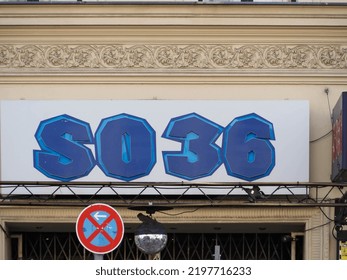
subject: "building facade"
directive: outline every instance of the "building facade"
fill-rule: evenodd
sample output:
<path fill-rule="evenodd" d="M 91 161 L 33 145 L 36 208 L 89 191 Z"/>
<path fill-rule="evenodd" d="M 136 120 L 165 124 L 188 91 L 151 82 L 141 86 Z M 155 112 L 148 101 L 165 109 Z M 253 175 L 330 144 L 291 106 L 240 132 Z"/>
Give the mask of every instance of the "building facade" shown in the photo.
<path fill-rule="evenodd" d="M 26 3 L 12 4 L 3 2 L 0 6 L 0 101 L 16 100 L 21 101 L 144 100 L 156 102 L 161 100 L 190 101 L 249 101 L 294 100 L 307 101 L 309 105 L 309 176 L 307 182 L 288 182 L 281 180 L 273 185 L 286 187 L 287 195 L 272 195 L 262 200 L 250 202 L 246 194 L 224 196 L 206 195 L 174 197 L 169 195 L 127 196 L 59 197 L 34 195 L 26 197 L 2 195 L 0 206 L 0 259 L 22 258 L 43 259 L 75 259 L 89 257 L 74 238 L 76 219 L 83 208 L 94 201 L 105 202 L 115 206 L 124 219 L 126 237 L 122 246 L 123 253 L 114 253 L 110 258 L 144 259 L 132 242 L 132 235 L 139 222 L 136 212 L 128 208 L 133 205 L 151 203 L 172 207 L 167 211 L 157 211 L 153 216 L 166 227 L 171 242 L 162 253 L 162 258 L 181 258 L 188 259 L 213 258 L 214 245 L 222 245 L 222 258 L 263 259 L 301 258 L 306 259 L 336 259 L 341 244 L 335 240 L 334 207 L 332 203 L 344 193 L 344 184 L 331 183 L 332 139 L 332 109 L 343 92 L 347 90 L 347 6 L 342 3 L 281 4 L 185 3 L 117 4 L 113 2 L 97 3 Z M 294 189 L 299 186 L 304 189 L 304 194 L 296 195 Z M 288 244 L 282 242 L 285 235 L 292 236 Z M 237 183 L 231 182 L 228 187 L 237 187 Z M 192 187 L 188 181 L 183 186 Z M 297 162 L 290 162 L 293 169 Z M 11 182 L 20 187 L 20 182 Z M 203 179 L 193 184 L 203 183 Z"/>

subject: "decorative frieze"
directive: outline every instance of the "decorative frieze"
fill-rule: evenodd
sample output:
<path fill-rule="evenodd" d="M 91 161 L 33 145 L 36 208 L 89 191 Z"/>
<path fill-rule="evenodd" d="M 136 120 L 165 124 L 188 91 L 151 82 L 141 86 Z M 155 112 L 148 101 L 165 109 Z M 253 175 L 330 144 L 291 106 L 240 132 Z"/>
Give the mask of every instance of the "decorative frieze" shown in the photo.
<path fill-rule="evenodd" d="M 216 70 L 224 72 L 244 70 L 314 70 L 347 69 L 347 46 L 337 45 L 255 45 L 251 44 L 241 45 L 212 45 L 206 44 L 180 45 L 176 44 L 172 45 L 133 45 L 116 44 L 112 45 L 0 45 L 0 72 L 11 72 L 19 69 L 29 71 L 35 70 L 50 71 L 80 71 L 86 68 L 95 72 L 121 70 L 135 72 L 141 70 L 167 70 L 200 72 L 206 70 Z"/>

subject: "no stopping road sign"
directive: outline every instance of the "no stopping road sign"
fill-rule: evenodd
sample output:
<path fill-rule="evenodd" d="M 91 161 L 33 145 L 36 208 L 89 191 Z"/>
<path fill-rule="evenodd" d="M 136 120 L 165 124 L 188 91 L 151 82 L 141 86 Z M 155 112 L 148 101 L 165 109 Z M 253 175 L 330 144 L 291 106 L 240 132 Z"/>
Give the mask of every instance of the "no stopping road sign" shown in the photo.
<path fill-rule="evenodd" d="M 76 225 L 76 230 L 77 236 L 81 244 L 89 251 L 96 254 L 105 254 L 110 252 L 117 248 L 123 239 L 124 231 L 124 226 L 122 218 L 114 208 L 106 204 L 98 203 L 97 204 L 93 204 L 87 207 L 79 214 Z"/>

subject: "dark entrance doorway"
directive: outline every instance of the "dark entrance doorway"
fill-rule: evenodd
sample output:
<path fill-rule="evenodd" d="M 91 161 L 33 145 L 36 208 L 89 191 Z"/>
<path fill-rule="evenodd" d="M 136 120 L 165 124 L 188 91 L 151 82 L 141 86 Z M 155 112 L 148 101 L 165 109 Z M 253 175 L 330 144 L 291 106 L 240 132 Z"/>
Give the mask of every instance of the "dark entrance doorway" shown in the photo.
<path fill-rule="evenodd" d="M 292 246 L 291 242 L 283 242 L 283 236 L 291 234 L 289 233 L 169 233 L 167 246 L 161 253 L 161 259 L 172 260 L 205 260 L 214 259 L 213 255 L 215 251 L 215 245 L 220 246 L 220 259 L 229 260 L 287 260 L 291 259 L 292 253 Z M 93 254 L 83 248 L 74 232 L 24 232 L 22 233 L 16 233 L 16 238 L 21 237 L 23 259 L 44 260 L 74 260 L 93 259 Z M 148 257 L 137 249 L 134 241 L 134 237 L 133 233 L 126 233 L 120 246 L 115 250 L 104 257 L 104 259 L 135 260 L 147 259 Z M 295 259 L 303 259 L 303 236 L 299 236 L 296 240 L 295 255 Z M 18 258 L 18 247 L 16 242 L 12 242 L 12 258 Z"/>

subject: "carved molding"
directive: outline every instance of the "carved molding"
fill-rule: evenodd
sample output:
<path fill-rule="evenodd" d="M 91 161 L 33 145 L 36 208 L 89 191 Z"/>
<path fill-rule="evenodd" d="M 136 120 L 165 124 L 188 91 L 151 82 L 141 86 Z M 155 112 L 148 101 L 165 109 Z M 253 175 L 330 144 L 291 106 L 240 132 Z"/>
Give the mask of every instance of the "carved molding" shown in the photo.
<path fill-rule="evenodd" d="M 84 70 L 90 70 L 94 72 L 112 71 L 117 70 L 135 72 L 143 70 L 178 71 L 187 71 L 198 72 L 212 70 L 217 70 L 221 72 L 261 70 L 267 71 L 290 70 L 338 70 L 347 69 L 347 46 L 339 45 L 279 45 L 232 45 L 228 44 L 218 45 L 203 44 L 183 45 L 145 45 L 139 44 L 135 45 L 115 44 L 113 45 L 0 45 L 0 72 L 26 71 L 73 71 L 80 72 Z"/>

